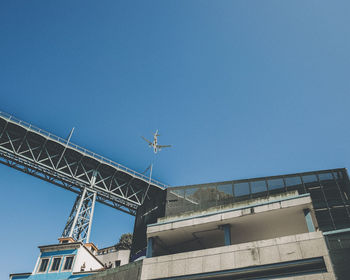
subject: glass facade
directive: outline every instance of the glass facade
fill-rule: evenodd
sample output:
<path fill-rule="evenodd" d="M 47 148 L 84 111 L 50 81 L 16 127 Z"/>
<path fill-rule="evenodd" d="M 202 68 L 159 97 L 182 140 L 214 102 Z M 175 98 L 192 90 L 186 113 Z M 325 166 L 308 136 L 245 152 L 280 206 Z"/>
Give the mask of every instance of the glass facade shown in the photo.
<path fill-rule="evenodd" d="M 165 216 L 175 216 L 186 212 L 206 210 L 211 207 L 224 206 L 229 204 L 233 204 L 244 201 L 267 197 L 274 194 L 281 194 L 290 191 L 296 191 L 300 194 L 310 193 L 314 207 L 320 230 L 327 231 L 350 228 L 350 187 L 349 180 L 346 169 L 336 169 L 332 170 L 319 171 L 287 175 L 232 181 L 215 183 L 180 187 L 168 188 Z"/>
<path fill-rule="evenodd" d="M 331 259 L 337 279 L 347 279 L 350 274 L 350 269 L 349 265 L 350 259 L 350 184 L 347 170 L 343 168 L 294 174 L 233 181 L 169 188 L 167 190 L 167 199 L 166 203 L 165 216 L 173 216 L 182 215 L 187 212 L 198 211 L 202 211 L 212 207 L 237 206 L 244 201 L 251 201 L 261 198 L 265 198 L 271 195 L 281 194 L 292 191 L 296 191 L 300 194 L 310 193 L 320 231 L 326 232 L 326 239 Z"/>
<path fill-rule="evenodd" d="M 338 233 L 334 234 L 326 235 L 326 239 L 328 248 L 332 263 L 337 279 L 349 279 L 350 271 L 349 265 L 350 257 L 350 232 L 344 232 L 342 233 Z"/>

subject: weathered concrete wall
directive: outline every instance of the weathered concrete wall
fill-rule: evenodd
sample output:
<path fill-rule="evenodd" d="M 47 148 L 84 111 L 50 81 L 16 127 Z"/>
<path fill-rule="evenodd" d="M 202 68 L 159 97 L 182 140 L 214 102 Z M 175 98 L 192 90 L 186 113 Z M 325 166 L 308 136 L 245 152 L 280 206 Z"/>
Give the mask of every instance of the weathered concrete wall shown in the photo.
<path fill-rule="evenodd" d="M 107 266 L 111 263 L 112 267 L 115 268 L 115 261 L 120 260 L 121 262 L 120 264 L 121 266 L 129 263 L 130 250 L 120 250 L 118 251 L 110 252 L 105 254 L 101 254 L 96 256 L 101 262 Z"/>
<path fill-rule="evenodd" d="M 203 273 L 240 268 L 245 267 L 270 264 L 323 256 L 329 273 L 326 273 L 288 278 L 289 279 L 318 279 L 334 279 L 333 272 L 325 242 L 321 232 L 313 232 L 272 239 L 227 246 L 176 254 L 152 258 L 144 259 L 141 280 L 187 275 Z"/>
<path fill-rule="evenodd" d="M 142 260 L 136 262 L 125 265 L 98 273 L 97 274 L 82 278 L 80 279 L 89 280 L 136 280 L 140 279 L 141 275 L 142 265 Z"/>
<path fill-rule="evenodd" d="M 183 211 L 176 215 L 167 215 L 163 217 L 158 218 L 158 223 L 164 222 L 186 218 L 194 216 L 205 215 L 209 213 L 216 213 L 220 211 L 229 210 L 233 208 L 248 207 L 252 205 L 264 203 L 274 201 L 282 200 L 289 197 L 294 197 L 299 195 L 298 191 L 290 191 L 288 192 L 271 195 L 266 198 L 258 198 L 232 203 L 221 205 L 211 207 L 204 210 L 190 211 Z"/>
<path fill-rule="evenodd" d="M 263 204 L 258 206 L 251 207 L 249 206 L 242 208 L 235 208 L 220 212 L 215 211 L 202 216 L 187 217 L 182 219 L 177 220 L 173 220 L 169 219 L 153 225 L 149 225 L 147 229 L 147 235 L 148 237 L 157 235 L 158 232 L 164 232 L 162 231 L 172 230 L 185 227 L 191 227 L 195 225 L 219 221 L 223 221 L 228 220 L 233 218 L 237 218 L 253 213 L 260 213 L 274 210 L 278 210 L 305 204 L 305 205 L 309 204 L 311 208 L 311 199 L 309 195 L 305 195 L 303 196 L 294 198 L 289 200 L 285 200 Z"/>

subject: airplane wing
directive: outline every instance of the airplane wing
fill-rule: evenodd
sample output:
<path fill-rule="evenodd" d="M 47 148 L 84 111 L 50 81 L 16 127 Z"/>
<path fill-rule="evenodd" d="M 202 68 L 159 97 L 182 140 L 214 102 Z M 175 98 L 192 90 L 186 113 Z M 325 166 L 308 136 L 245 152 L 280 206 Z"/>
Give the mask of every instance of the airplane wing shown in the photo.
<path fill-rule="evenodd" d="M 171 147 L 171 145 L 157 145 L 157 148 L 162 148 Z"/>
<path fill-rule="evenodd" d="M 140 137 L 151 145 L 153 143 L 151 142 L 142 136 Z"/>

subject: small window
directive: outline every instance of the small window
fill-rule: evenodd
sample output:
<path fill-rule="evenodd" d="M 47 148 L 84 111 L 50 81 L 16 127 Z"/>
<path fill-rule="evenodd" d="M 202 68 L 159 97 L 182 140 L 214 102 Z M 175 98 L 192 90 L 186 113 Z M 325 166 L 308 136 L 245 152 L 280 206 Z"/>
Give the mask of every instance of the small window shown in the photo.
<path fill-rule="evenodd" d="M 115 262 L 115 267 L 119 267 L 121 263 L 121 262 L 122 261 L 118 260 L 116 261 Z"/>
<path fill-rule="evenodd" d="M 54 258 L 53 261 L 51 268 L 51 271 L 58 271 L 59 269 L 60 264 L 61 260 L 60 256 L 59 258 Z"/>
<path fill-rule="evenodd" d="M 39 270 L 39 272 L 45 272 L 47 268 L 49 259 L 42 259 L 41 262 Z"/>
<path fill-rule="evenodd" d="M 71 270 L 73 262 L 74 257 L 72 256 L 67 257 L 65 259 L 64 270 Z"/>

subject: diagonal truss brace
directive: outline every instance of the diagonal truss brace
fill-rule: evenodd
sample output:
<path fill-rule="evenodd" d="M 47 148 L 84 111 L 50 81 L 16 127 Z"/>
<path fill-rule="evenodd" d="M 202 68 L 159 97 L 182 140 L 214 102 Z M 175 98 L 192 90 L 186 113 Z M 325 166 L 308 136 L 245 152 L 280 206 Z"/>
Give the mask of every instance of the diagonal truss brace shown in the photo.
<path fill-rule="evenodd" d="M 95 203 L 96 199 L 96 192 L 86 187 L 81 194 L 77 198 L 72 209 L 65 227 L 62 234 L 62 237 L 73 237 L 76 241 L 80 241 L 84 243 L 88 243 L 89 241 L 91 231 L 92 221 L 94 210 Z"/>

